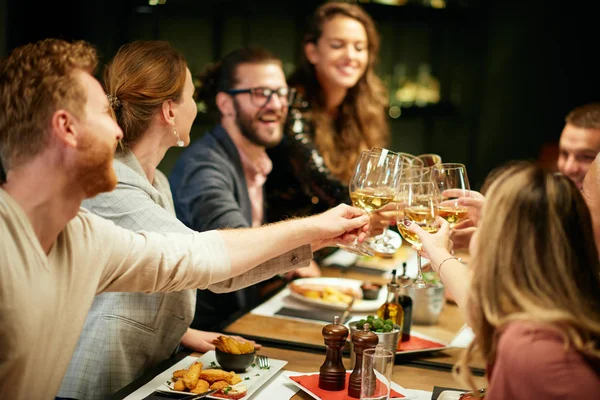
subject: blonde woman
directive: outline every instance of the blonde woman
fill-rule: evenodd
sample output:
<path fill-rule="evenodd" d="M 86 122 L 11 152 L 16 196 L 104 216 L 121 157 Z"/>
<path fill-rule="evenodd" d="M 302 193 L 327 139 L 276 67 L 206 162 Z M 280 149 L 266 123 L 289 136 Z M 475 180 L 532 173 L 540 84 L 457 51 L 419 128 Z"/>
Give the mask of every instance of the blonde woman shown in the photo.
<path fill-rule="evenodd" d="M 488 363 L 488 385 L 486 399 L 589 399 L 592 393 L 600 393 L 600 266 L 588 209 L 578 189 L 567 177 L 544 171 L 528 163 L 513 164 L 496 176 L 487 193 L 478 230 L 470 244 L 472 259 L 471 270 L 459 262 L 448 251 L 448 231 L 446 223 L 437 235 L 428 235 L 413 223 L 410 228 L 422 238 L 424 247 L 444 282 L 448 282 L 459 303 L 465 310 L 476 338 L 456 367 L 457 374 L 473 386 L 467 366 L 472 354 L 480 353 Z"/>

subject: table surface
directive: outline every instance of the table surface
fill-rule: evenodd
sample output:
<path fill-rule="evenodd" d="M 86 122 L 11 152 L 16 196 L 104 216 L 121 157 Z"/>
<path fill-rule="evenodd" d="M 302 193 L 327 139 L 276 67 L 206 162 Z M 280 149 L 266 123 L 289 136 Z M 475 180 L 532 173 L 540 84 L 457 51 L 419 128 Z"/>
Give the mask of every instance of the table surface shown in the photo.
<path fill-rule="evenodd" d="M 324 323 L 313 321 L 302 321 L 247 313 L 224 328 L 224 332 L 254 339 L 260 343 L 283 348 L 317 352 L 325 349 L 321 332 Z M 462 312 L 454 303 L 447 302 L 444 307 L 438 321 L 435 325 L 417 325 L 413 324 L 412 329 L 420 333 L 449 344 L 466 321 Z M 398 356 L 397 361 L 401 357 L 413 365 L 438 366 L 450 370 L 464 350 L 459 348 L 452 348 L 441 351 L 416 353 Z M 355 271 L 351 268 L 342 269 L 336 268 L 322 268 L 324 277 L 340 277 L 361 280 L 365 280 L 385 284 L 385 279 L 381 276 Z M 481 375 L 485 369 L 485 361 L 480 357 L 474 357 L 469 365 Z"/>
<path fill-rule="evenodd" d="M 263 344 L 259 353 L 275 359 L 281 359 L 289 362 L 283 369 L 300 372 L 317 372 L 324 361 L 325 349 L 321 332 L 324 323 L 309 321 L 302 321 L 258 315 L 247 313 L 225 327 L 224 332 L 252 338 Z M 451 348 L 442 351 L 397 355 L 393 369 L 393 381 L 406 388 L 433 391 L 434 386 L 456 388 L 466 388 L 452 376 L 451 368 L 465 349 Z M 428 326 L 422 325 L 412 325 L 415 331 L 447 343 L 452 340 L 464 323 L 464 316 L 454 303 L 446 303 L 437 324 Z M 322 268 L 324 277 L 340 277 L 387 284 L 383 276 L 370 273 L 363 268 Z M 187 354 L 180 353 L 149 371 L 143 376 L 109 398 L 114 399 L 123 398 L 178 361 Z M 485 387 L 485 364 L 482 358 L 476 356 L 470 365 L 476 375 L 473 380 L 478 387 Z M 391 261 L 372 259 L 368 261 L 375 264 L 383 271 L 390 269 L 385 265 Z M 299 391 L 291 399 L 312 399 L 306 393 Z M 350 360 L 346 356 L 343 362 L 350 369 Z M 191 355 L 201 355 L 195 352 Z"/>
<path fill-rule="evenodd" d="M 394 365 L 392 373 L 392 380 L 405 388 L 432 391 L 434 386 L 447 387 L 469 390 L 455 379 L 451 372 L 438 370 L 421 368 L 402 365 Z M 318 372 L 320 367 L 324 361 L 324 354 L 318 354 L 299 351 L 268 347 L 263 346 L 258 353 L 276 359 L 280 359 L 288 361 L 284 369 L 285 370 L 307 373 L 310 372 Z M 292 399 L 311 399 L 313 398 L 300 390 Z M 485 378 L 475 376 L 474 380 L 477 386 L 481 387 L 485 386 Z M 349 358 L 343 358 L 344 363 L 348 369 L 350 362 Z M 200 353 L 194 353 L 191 355 L 200 356 Z"/>

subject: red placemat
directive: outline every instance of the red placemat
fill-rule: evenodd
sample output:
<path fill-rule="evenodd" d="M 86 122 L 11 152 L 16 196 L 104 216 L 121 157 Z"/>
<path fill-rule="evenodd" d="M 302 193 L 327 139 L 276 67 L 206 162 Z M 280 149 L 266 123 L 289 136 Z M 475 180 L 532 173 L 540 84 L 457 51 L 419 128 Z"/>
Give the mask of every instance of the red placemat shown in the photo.
<path fill-rule="evenodd" d="M 312 393 L 322 399 L 327 400 L 356 400 L 355 398 L 348 396 L 348 383 L 351 372 L 347 372 L 345 389 L 340 391 L 329 391 L 318 388 L 319 373 L 308 375 L 289 376 L 289 378 L 293 380 Z M 405 396 L 391 389 L 390 398 L 404 398 Z"/>
<path fill-rule="evenodd" d="M 397 352 L 409 351 L 430 349 L 443 348 L 447 347 L 445 344 L 434 341 L 429 340 L 413 335 L 411 335 L 409 340 L 404 342 L 398 341 Z"/>

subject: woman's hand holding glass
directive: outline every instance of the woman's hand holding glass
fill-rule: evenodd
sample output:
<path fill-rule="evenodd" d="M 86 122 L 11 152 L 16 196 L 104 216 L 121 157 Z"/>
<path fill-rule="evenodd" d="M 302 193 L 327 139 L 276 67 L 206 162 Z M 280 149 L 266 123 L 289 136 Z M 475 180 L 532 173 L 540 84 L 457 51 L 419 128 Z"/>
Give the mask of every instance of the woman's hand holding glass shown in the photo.
<path fill-rule="evenodd" d="M 431 167 L 431 179 L 439 191 L 442 195 L 442 199 L 438 206 L 438 214 L 450 224 L 450 228 L 454 228 L 454 226 L 467 218 L 469 209 L 460 203 L 459 198 L 464 198 L 469 196 L 470 192 L 470 187 L 465 166 L 458 163 L 441 163 Z"/>
<path fill-rule="evenodd" d="M 400 183 L 396 202 L 398 209 L 398 215 L 397 226 L 403 238 L 413 245 L 416 249 L 420 250 L 422 245 L 420 237 L 413 231 L 407 228 L 411 225 L 417 224 L 422 230 L 431 233 L 438 232 L 439 226 L 437 219 L 438 215 L 438 207 L 440 196 L 436 186 L 431 181 L 421 181 L 420 174 L 417 174 L 415 179 L 409 179 Z M 418 275 L 415 281 L 409 286 L 420 289 L 423 288 L 432 287 L 423 278 L 421 266 L 421 256 L 419 251 L 418 251 L 417 256 Z"/>
<path fill-rule="evenodd" d="M 477 228 L 483 206 L 486 198 L 480 193 L 476 191 L 470 190 L 465 191 L 460 189 L 448 189 L 442 192 L 442 196 L 457 198 L 458 205 L 467 209 L 467 214 L 466 218 L 459 222 L 455 223 L 451 230 L 451 240 L 453 241 L 455 250 L 468 248 L 472 237 Z"/>
<path fill-rule="evenodd" d="M 419 238 L 421 245 L 413 245 L 413 249 L 420 251 L 420 254 L 430 260 L 432 269 L 436 272 L 438 272 L 438 267 L 442 261 L 452 256 L 453 243 L 450 237 L 451 232 L 450 225 L 442 218 L 438 216 L 436 222 L 440 226 L 436 233 L 432 233 L 428 232 L 421 228 L 418 224 L 407 221 L 406 229 L 414 234 Z"/>

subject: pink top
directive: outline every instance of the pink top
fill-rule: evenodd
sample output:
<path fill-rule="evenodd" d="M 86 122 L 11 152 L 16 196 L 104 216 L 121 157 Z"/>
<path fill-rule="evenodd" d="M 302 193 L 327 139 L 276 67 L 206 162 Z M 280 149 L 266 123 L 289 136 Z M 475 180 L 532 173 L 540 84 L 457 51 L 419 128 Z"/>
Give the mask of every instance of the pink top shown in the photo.
<path fill-rule="evenodd" d="M 239 144 L 234 141 L 240 157 L 246 179 L 252 210 L 252 227 L 256 227 L 261 226 L 263 222 L 264 212 L 263 187 L 268 175 L 272 169 L 272 162 L 264 149 L 261 152 L 255 153 L 252 159 Z"/>
<path fill-rule="evenodd" d="M 565 350 L 565 344 L 564 339 L 558 331 L 543 325 L 525 322 L 512 322 L 502 333 L 499 341 L 496 362 L 489 371 L 490 380 L 485 400 L 523 400 L 527 399 L 562 400 L 592 399 L 600 393 L 600 371 L 592 365 L 587 363 L 581 355 L 572 348 Z"/>

